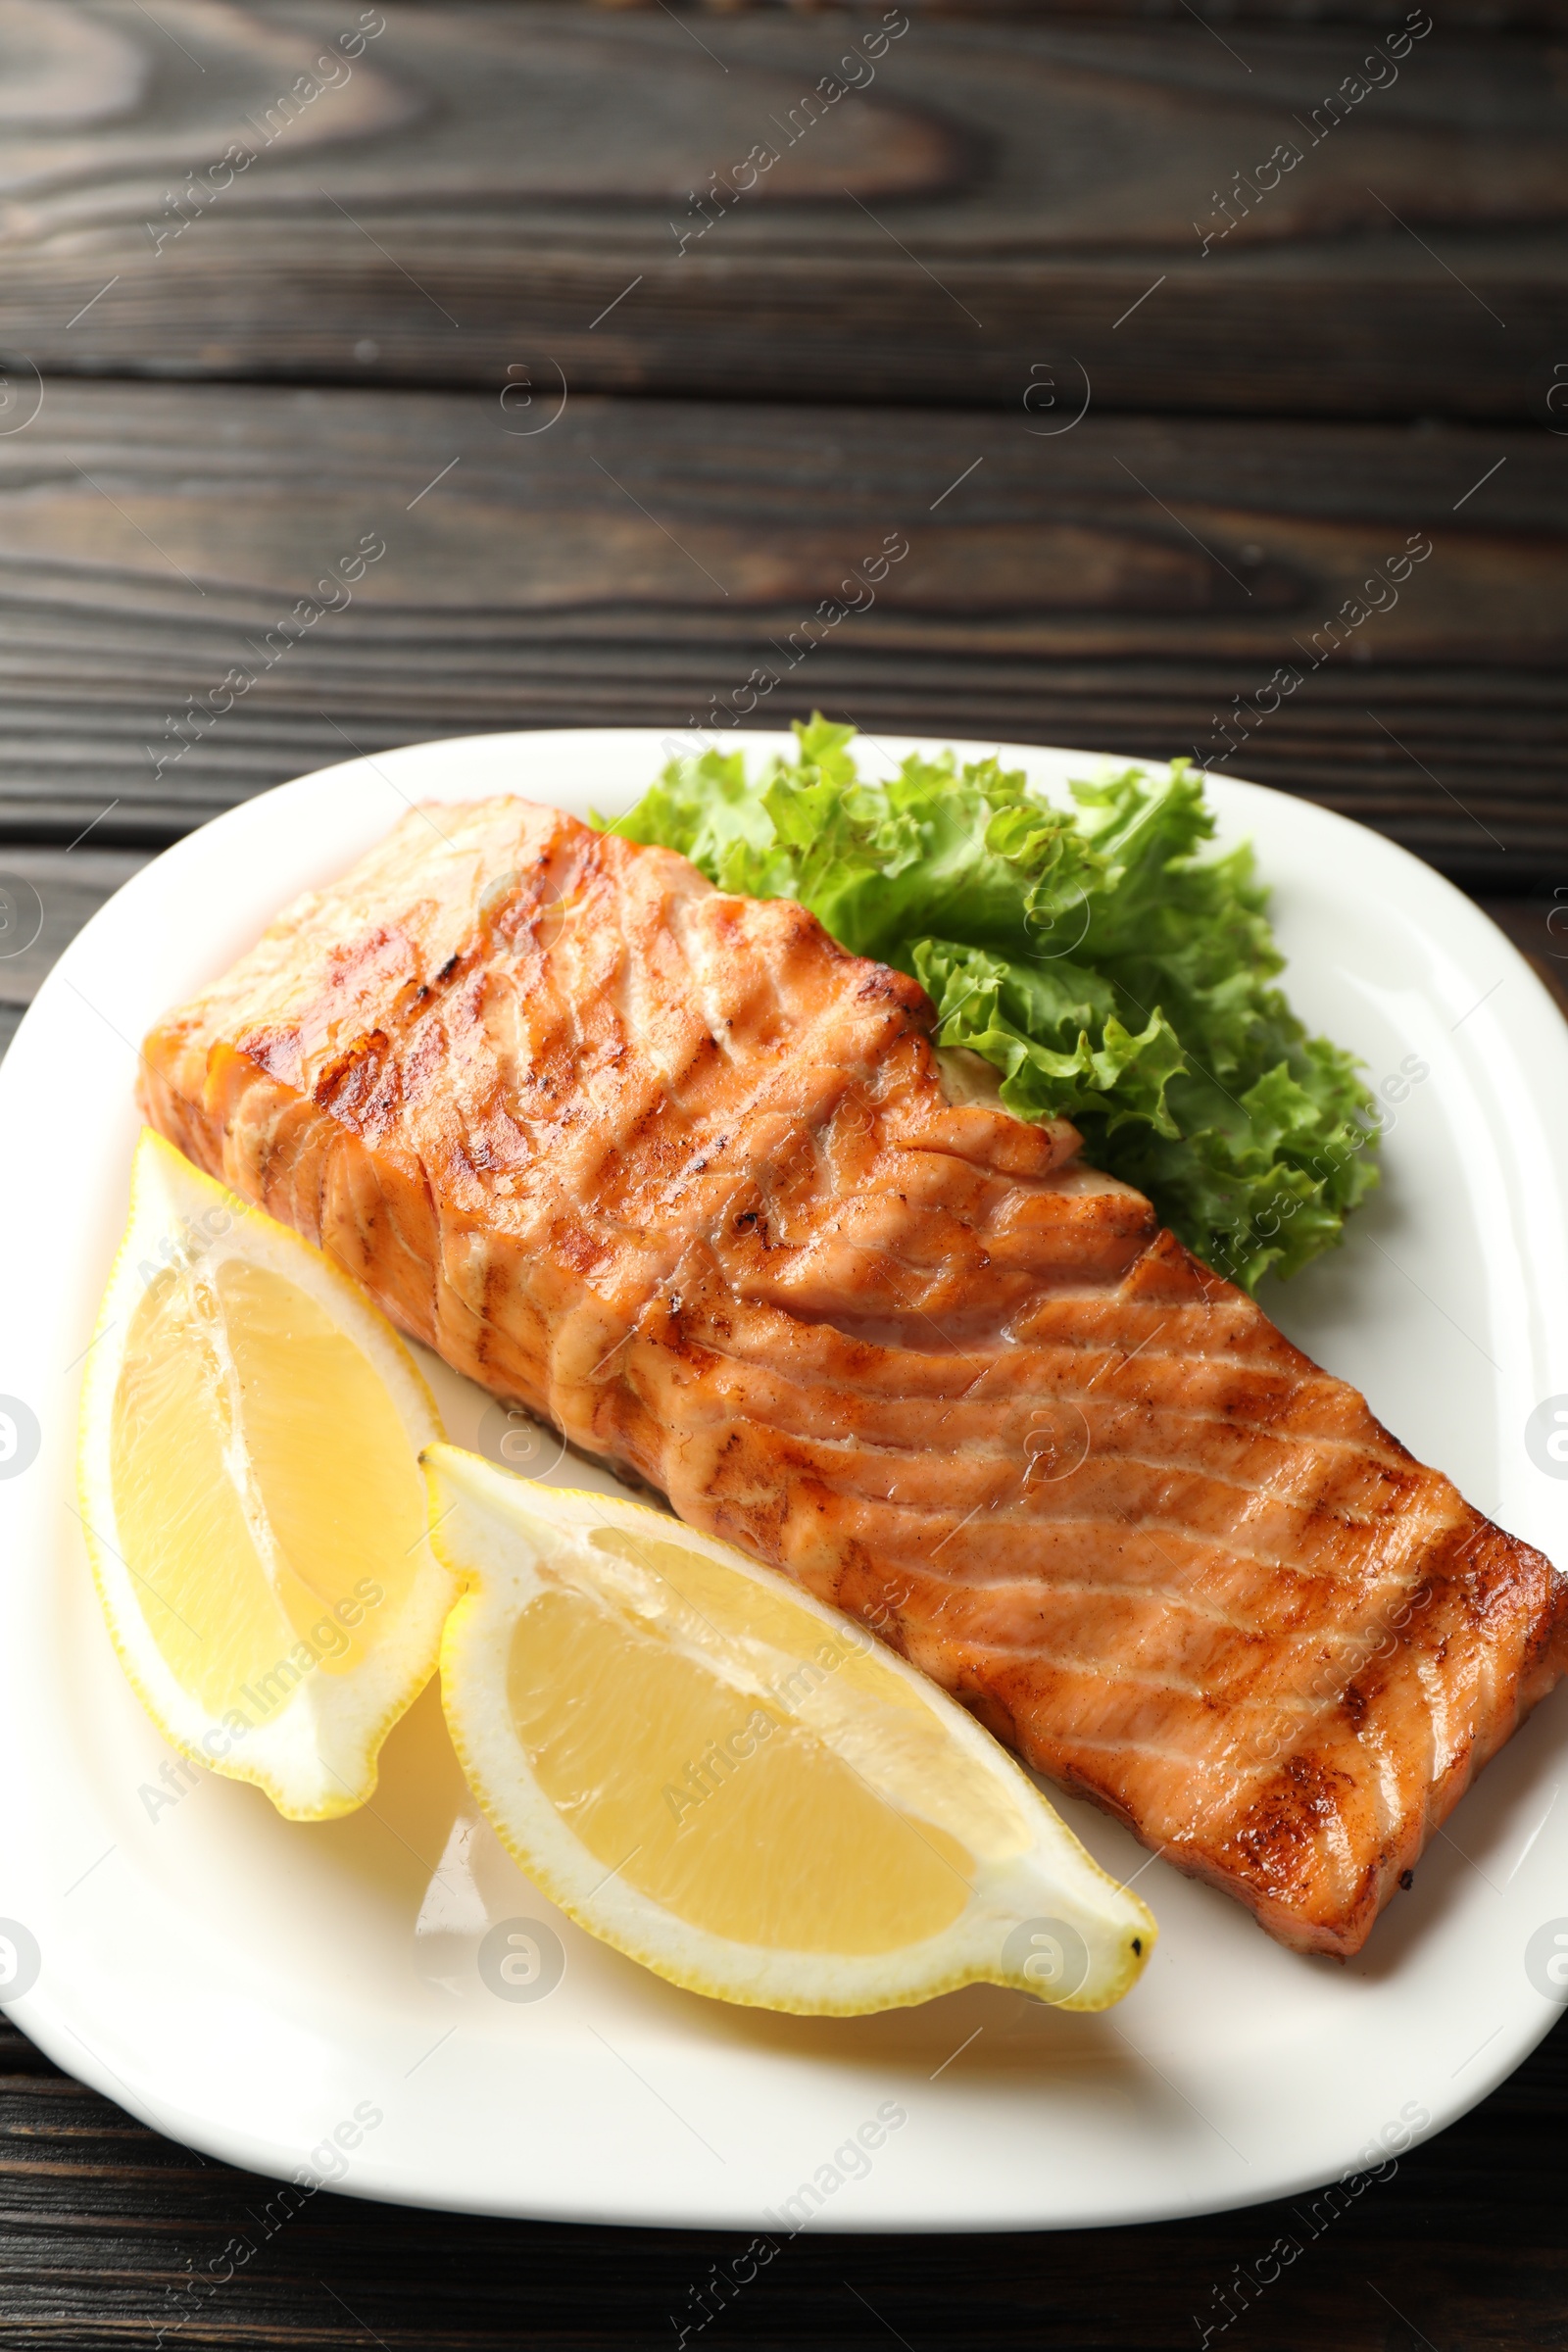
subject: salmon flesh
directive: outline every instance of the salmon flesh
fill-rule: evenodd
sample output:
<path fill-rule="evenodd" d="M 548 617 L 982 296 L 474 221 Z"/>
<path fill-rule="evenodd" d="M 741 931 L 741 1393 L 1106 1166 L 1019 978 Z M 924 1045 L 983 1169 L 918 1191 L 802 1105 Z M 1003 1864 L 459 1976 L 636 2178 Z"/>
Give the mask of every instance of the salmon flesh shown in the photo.
<path fill-rule="evenodd" d="M 843 952 L 798 904 L 720 894 L 682 857 L 598 833 L 555 809 L 505 797 L 415 809 L 338 884 L 296 901 L 228 974 L 148 1036 L 140 1100 L 149 1121 L 199 1165 L 324 1249 L 405 1329 L 465 1374 L 666 1495 L 676 1511 L 875 1628 L 1050 1779 L 1104 1806 L 1170 1862 L 1235 1895 L 1286 1945 L 1349 1955 L 1472 1779 L 1562 1671 L 1568 1583 L 1542 1554 L 1494 1527 L 1382 1428 L 1356 1390 L 1316 1368 L 1250 1298 L 1189 1254 L 1138 1192 L 1084 1165 L 1073 1127 L 1019 1123 L 931 1044 L 933 1006 L 911 978 Z"/>

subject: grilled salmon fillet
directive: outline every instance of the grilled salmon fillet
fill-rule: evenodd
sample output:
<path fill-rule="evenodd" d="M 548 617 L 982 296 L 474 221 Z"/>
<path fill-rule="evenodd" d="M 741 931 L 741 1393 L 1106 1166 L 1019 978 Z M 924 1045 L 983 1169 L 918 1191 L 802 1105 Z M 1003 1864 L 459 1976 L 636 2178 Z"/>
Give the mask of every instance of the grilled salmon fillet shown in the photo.
<path fill-rule="evenodd" d="M 1071 1126 L 1023 1124 L 964 1086 L 932 1050 L 933 1007 L 912 979 L 843 952 L 800 906 L 720 894 L 676 854 L 629 844 L 515 797 L 415 809 L 337 885 L 297 901 L 228 974 L 146 1039 L 141 1098 L 148 1120 L 194 1161 L 325 1249 L 406 1329 L 458 1369 L 666 1494 L 675 1510 L 872 1625 L 1052 1780 L 1103 1805 L 1175 1865 L 1228 1890 L 1287 1945 L 1349 1955 L 1473 1777 L 1563 1670 L 1567 1583 L 1541 1554 L 1496 1529 L 1383 1430 L 1357 1392 L 1307 1360 L 1250 1298 L 1193 1258 L 1131 1188 L 1083 1166 Z"/>

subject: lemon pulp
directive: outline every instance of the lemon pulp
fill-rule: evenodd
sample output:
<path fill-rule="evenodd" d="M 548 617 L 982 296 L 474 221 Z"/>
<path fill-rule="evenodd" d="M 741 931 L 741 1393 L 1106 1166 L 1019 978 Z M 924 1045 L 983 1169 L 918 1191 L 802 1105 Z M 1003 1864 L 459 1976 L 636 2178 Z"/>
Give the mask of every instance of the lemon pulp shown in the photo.
<path fill-rule="evenodd" d="M 742 1942 L 823 1951 L 877 1953 L 937 1934 L 963 1911 L 969 1900 L 973 1861 L 958 1841 L 893 1809 L 811 1733 L 582 1597 L 561 1590 L 541 1594 L 519 1614 L 513 1637 L 508 1690 L 513 1723 L 539 1787 L 595 1858 L 693 1926 Z"/>
<path fill-rule="evenodd" d="M 374 1618 L 397 1615 L 410 1595 L 425 1521 L 423 1487 L 399 1412 L 367 1355 L 303 1290 L 272 1269 L 229 1257 L 216 1266 L 169 1270 L 156 1277 L 133 1313 L 113 1403 L 110 1465 L 118 1538 L 148 1630 L 175 1679 L 210 1716 L 276 1708 L 305 1673 L 340 1674 L 362 1661 Z"/>
<path fill-rule="evenodd" d="M 845 1954 L 888 1953 L 941 1933 L 967 1909 L 978 1856 L 1021 1851 L 1028 1837 L 1018 1809 L 954 1747 L 917 1694 L 903 1685 L 855 1627 L 833 1636 L 783 1592 L 739 1585 L 727 1569 L 675 1541 L 601 1525 L 572 1556 L 541 1563 L 542 1588 L 517 1615 L 510 1643 L 507 1695 L 512 1725 L 538 1787 L 595 1859 L 695 1928 L 745 1943 Z"/>
<path fill-rule="evenodd" d="M 1057 1998 L 1076 2008 L 1102 2008 L 1129 1989 L 1155 1939 L 1146 1906 L 1099 1868 L 1023 1774 L 973 1718 L 859 1626 L 720 1541 L 628 1499 L 548 1489 L 442 1443 L 426 1448 L 433 1549 L 466 1589 L 446 1625 L 441 1661 L 444 1711 L 469 1785 L 500 1838 L 539 1887 L 590 1932 L 677 1984 L 718 1998 L 805 2014 L 851 2015 L 908 2004 L 980 1979 L 1036 1991 L 1028 1964 L 1047 1931 L 1074 1963 Z"/>

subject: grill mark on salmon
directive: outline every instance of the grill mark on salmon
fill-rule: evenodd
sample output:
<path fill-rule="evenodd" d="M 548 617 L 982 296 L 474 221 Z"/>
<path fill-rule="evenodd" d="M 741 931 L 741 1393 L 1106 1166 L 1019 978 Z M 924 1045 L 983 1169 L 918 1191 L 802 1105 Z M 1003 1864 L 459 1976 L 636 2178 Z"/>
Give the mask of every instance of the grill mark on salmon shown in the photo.
<path fill-rule="evenodd" d="M 1350 1954 L 1466 1786 L 1563 1670 L 1566 1583 L 1543 1556 L 1493 1527 L 1381 1427 L 1355 1391 L 1310 1364 L 1250 1299 L 1195 1261 L 1131 1188 L 1085 1166 L 1069 1125 L 1025 1126 L 1002 1112 L 984 1065 L 932 1052 L 933 1008 L 911 979 L 846 955 L 801 907 L 717 894 L 681 858 L 596 834 L 559 812 L 508 798 L 438 810 L 440 841 L 416 810 L 336 886 L 297 901 L 228 975 L 148 1037 L 140 1091 L 148 1119 L 198 1163 L 326 1249 L 403 1327 L 463 1371 L 668 1497 L 676 1510 L 867 1621 L 1047 1774 L 1117 1814 L 1155 1851 L 1247 1903 L 1269 1932 L 1296 1948 Z"/>

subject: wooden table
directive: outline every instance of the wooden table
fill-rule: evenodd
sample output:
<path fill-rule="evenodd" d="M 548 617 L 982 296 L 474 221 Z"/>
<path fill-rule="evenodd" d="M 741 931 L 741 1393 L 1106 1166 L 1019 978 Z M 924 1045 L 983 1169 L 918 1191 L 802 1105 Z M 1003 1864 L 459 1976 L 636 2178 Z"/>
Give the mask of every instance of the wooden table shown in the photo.
<path fill-rule="evenodd" d="M 771 725 L 818 707 L 861 725 L 1195 756 L 1361 816 L 1479 894 L 1552 981 L 1568 970 L 1568 20 L 1562 7 L 1275 4 L 953 8 L 593 8 L 559 0 L 13 0 L 0 14 L 0 868 L 39 893 L 41 936 L 0 963 L 0 1042 L 79 922 L 156 849 L 243 796 L 358 750 L 488 728 L 591 723 Z M 728 2238 L 461 2221 L 321 2197 L 269 2239 L 263 2184 L 158 2139 L 0 2031 L 0 2338 L 25 2346 L 147 2343 L 546 2347 L 669 2343 Z M 1303 2254 L 1223 2339 L 1239 2347 L 1527 2347 L 1568 2341 L 1560 2171 L 1568 2046 L 1559 2033 L 1489 2102 L 1329 2222 L 1281 2207 L 1134 2232 L 976 2239 L 803 2237 L 707 2331 L 711 2342 L 1151 2347 L 1200 2342 L 1227 2283 L 1285 2233 Z M 833 620 L 793 669 L 781 649 L 889 531 L 910 548 L 870 607 Z M 234 2237 L 256 2251 L 218 2293 L 188 2283 Z"/>

